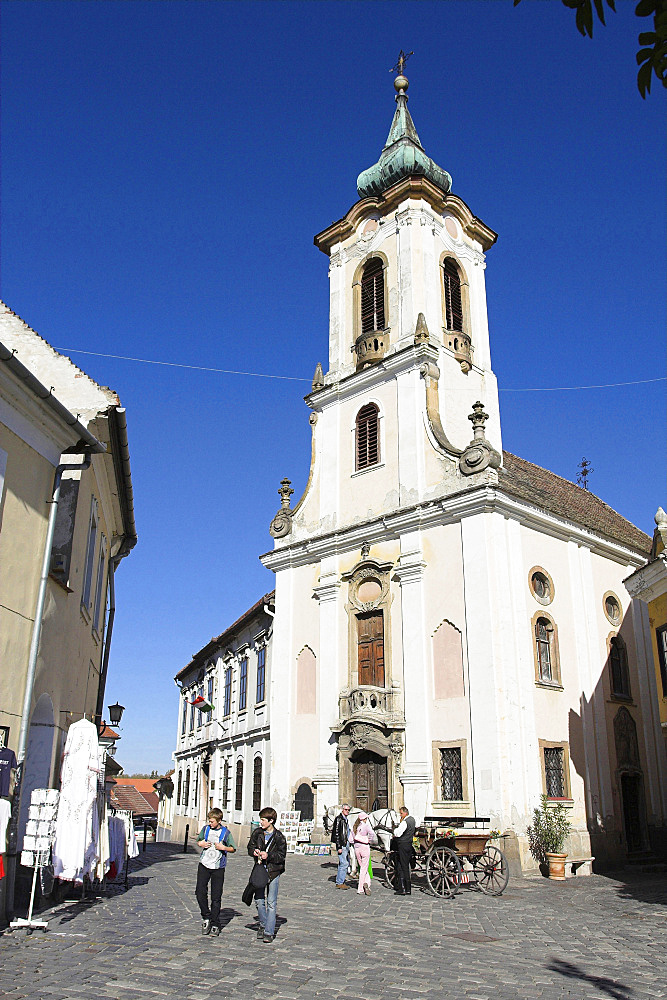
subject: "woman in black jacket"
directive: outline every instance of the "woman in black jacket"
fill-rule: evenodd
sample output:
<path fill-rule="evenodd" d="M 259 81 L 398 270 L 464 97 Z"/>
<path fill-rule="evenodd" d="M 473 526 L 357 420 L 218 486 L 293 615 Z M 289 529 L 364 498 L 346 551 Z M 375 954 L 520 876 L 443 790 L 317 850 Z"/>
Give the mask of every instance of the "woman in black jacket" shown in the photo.
<path fill-rule="evenodd" d="M 255 899 L 257 908 L 259 925 L 257 937 L 265 943 L 273 942 L 275 936 L 276 910 L 280 875 L 284 872 L 287 849 L 287 844 L 284 836 L 274 825 L 277 819 L 277 812 L 269 807 L 259 811 L 260 827 L 251 834 L 248 844 L 248 854 L 267 869 L 269 881 L 265 887 L 255 891 Z"/>

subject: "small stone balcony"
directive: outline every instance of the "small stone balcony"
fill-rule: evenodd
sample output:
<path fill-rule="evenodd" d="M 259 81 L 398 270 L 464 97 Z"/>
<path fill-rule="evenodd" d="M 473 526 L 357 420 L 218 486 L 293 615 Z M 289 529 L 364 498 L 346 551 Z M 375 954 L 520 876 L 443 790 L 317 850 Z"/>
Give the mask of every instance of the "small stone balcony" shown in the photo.
<path fill-rule="evenodd" d="M 381 725 L 390 727 L 396 724 L 404 723 L 403 713 L 400 706 L 398 692 L 388 689 L 372 686 L 365 686 L 342 691 L 339 697 L 339 714 L 341 722 L 345 723 L 351 721 L 373 721 Z"/>
<path fill-rule="evenodd" d="M 454 353 L 456 359 L 460 364 L 462 370 L 466 375 L 472 366 L 472 361 L 473 351 L 471 339 L 468 335 L 460 331 L 451 331 L 444 329 L 444 342 L 445 346 Z"/>
<path fill-rule="evenodd" d="M 385 355 L 389 342 L 389 330 L 385 331 L 375 331 L 365 334 L 360 335 L 357 339 L 354 346 L 354 351 L 356 355 L 356 366 L 358 370 L 380 361 Z"/>

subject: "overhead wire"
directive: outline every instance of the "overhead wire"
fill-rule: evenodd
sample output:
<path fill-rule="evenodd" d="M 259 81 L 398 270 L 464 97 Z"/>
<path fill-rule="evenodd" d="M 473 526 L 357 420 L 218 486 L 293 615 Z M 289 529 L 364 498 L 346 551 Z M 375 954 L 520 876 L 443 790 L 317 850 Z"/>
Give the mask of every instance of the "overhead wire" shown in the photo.
<path fill-rule="evenodd" d="M 216 373 L 273 379 L 310 382 L 311 380 L 304 377 L 232 370 L 151 359 L 145 359 L 77 349 L 65 348 L 56 348 L 61 353 L 76 353 L 118 360 L 125 360 L 140 363 L 165 366 Z M 498 392 L 548 392 L 599 389 L 654 383 L 667 381 L 667 376 L 647 379 L 589 385 L 550 387 L 533 387 L 499 388 Z"/>

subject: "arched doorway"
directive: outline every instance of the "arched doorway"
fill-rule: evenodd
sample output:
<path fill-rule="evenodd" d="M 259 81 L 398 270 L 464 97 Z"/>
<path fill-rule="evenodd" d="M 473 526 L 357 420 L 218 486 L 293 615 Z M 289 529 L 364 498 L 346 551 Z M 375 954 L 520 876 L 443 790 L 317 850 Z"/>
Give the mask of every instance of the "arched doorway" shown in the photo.
<path fill-rule="evenodd" d="M 295 810 L 300 811 L 300 818 L 302 821 L 314 819 L 314 796 L 312 788 L 307 783 L 303 782 L 298 787 L 295 794 L 294 805 Z"/>
<path fill-rule="evenodd" d="M 353 789 L 353 804 L 358 808 L 368 812 L 378 809 L 388 808 L 388 771 L 387 758 L 368 750 L 359 750 L 352 757 Z"/>

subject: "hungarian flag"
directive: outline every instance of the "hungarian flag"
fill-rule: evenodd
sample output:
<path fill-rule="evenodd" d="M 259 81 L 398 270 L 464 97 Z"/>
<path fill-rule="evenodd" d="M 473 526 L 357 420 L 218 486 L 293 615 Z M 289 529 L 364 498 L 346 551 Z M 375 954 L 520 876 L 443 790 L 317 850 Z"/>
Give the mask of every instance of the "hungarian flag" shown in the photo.
<path fill-rule="evenodd" d="M 198 695 L 193 701 L 188 703 L 203 712 L 212 712 L 215 707 L 202 696 Z"/>

